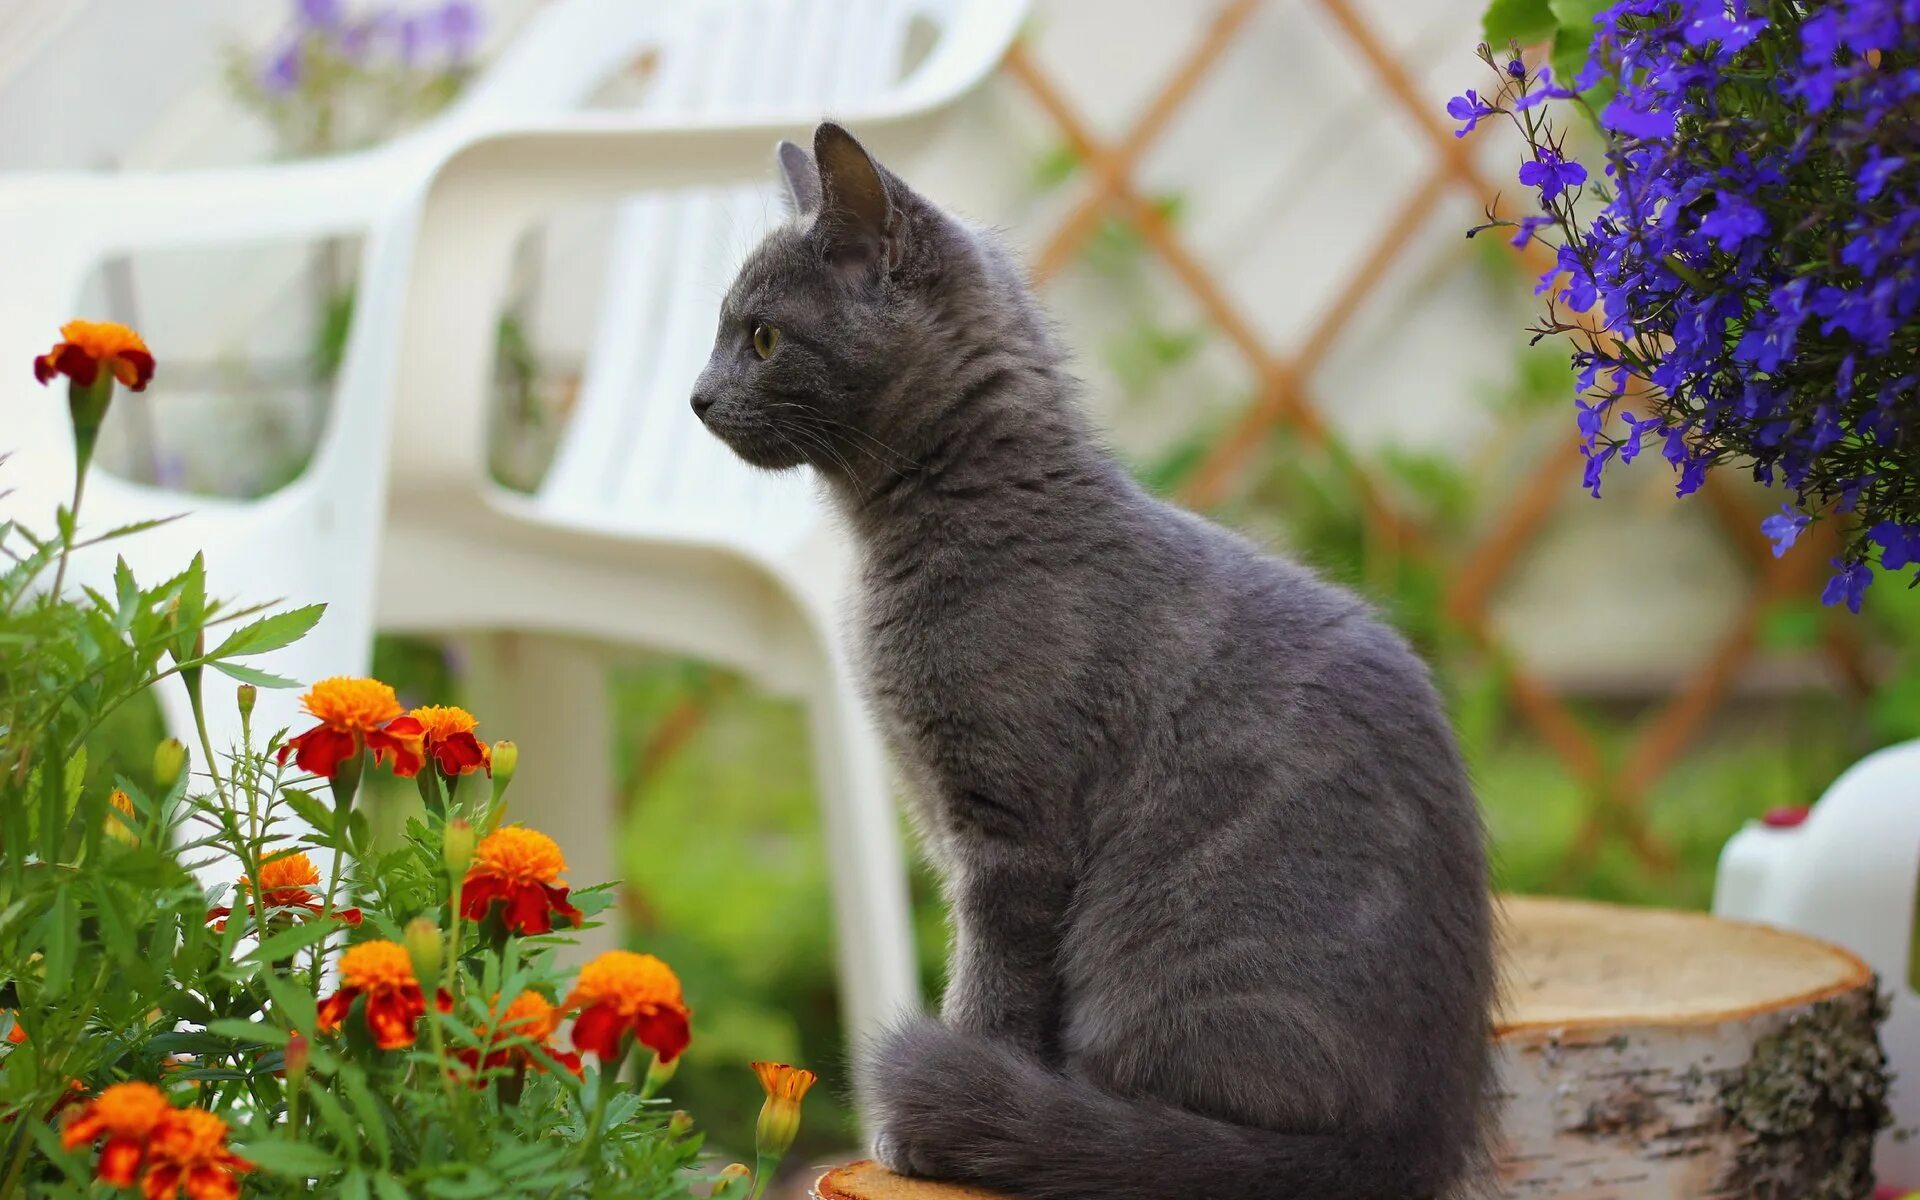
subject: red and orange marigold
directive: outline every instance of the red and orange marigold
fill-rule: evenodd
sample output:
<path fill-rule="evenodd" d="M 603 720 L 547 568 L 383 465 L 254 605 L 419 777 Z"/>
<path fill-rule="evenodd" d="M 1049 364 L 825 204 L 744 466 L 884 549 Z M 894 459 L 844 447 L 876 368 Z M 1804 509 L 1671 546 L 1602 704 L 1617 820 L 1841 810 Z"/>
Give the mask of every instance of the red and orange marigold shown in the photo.
<path fill-rule="evenodd" d="M 74 319 L 61 326 L 61 340 L 46 354 L 35 359 L 34 368 L 36 379 L 44 385 L 63 373 L 82 387 L 92 387 L 104 368 L 121 384 L 136 392 L 144 390 L 154 373 L 155 361 L 140 335 L 125 325 L 112 322 L 96 322 Z"/>
<path fill-rule="evenodd" d="M 484 1057 L 480 1048 L 463 1048 L 456 1054 L 471 1069 L 495 1069 L 511 1066 L 542 1068 L 544 1064 L 532 1053 L 529 1043 L 576 1074 L 580 1072 L 579 1054 L 554 1049 L 547 1044 L 563 1015 L 546 997 L 534 991 L 522 991 L 504 1010 L 498 1010 L 498 996 L 494 999 L 495 1015 L 490 1039 L 485 1026 L 474 1029 L 485 1047 Z"/>
<path fill-rule="evenodd" d="M 409 720 L 423 736 L 425 755 L 434 760 L 442 775 L 456 777 L 491 768 L 489 748 L 475 736 L 478 720 L 461 707 L 436 705 L 415 708 L 393 727 L 397 729 Z"/>
<path fill-rule="evenodd" d="M 391 759 L 395 775 L 413 777 L 423 764 L 422 737 L 416 722 L 407 721 L 392 686 L 369 678 L 335 677 L 316 682 L 302 699 L 303 709 L 321 724 L 289 740 L 278 752 L 278 761 L 283 765 L 292 754 L 300 770 L 331 779 L 343 761 L 359 753 L 363 746 L 372 750 L 377 764 Z"/>
<path fill-rule="evenodd" d="M 68 1150 L 103 1139 L 95 1178 L 116 1188 L 131 1187 L 148 1158 L 151 1142 L 161 1124 L 174 1110 L 165 1093 L 150 1083 L 130 1082 L 110 1085 L 97 1097 L 74 1112 L 63 1128 L 60 1142 Z"/>
<path fill-rule="evenodd" d="M 406 948 L 392 941 L 378 940 L 359 943 L 345 950 L 338 963 L 340 986 L 338 991 L 318 1002 L 318 1029 L 330 1033 L 340 1028 L 356 1000 L 365 997 L 364 1016 L 366 1026 L 378 1047 L 387 1051 L 413 1045 L 417 1023 L 426 1011 L 425 999 Z M 450 1010 L 451 1000 L 442 993 L 437 1002 L 442 1011 Z"/>
<path fill-rule="evenodd" d="M 602 954 L 583 967 L 564 1007 L 578 1013 L 572 1033 L 573 1044 L 580 1052 L 597 1054 L 604 1063 L 615 1063 L 625 1050 L 624 1038 L 629 1034 L 656 1053 L 664 1063 L 676 1059 L 690 1041 L 690 1012 L 683 1001 L 680 982 L 670 967 L 655 956 L 616 949 Z"/>
<path fill-rule="evenodd" d="M 226 1143 L 230 1131 L 225 1119 L 202 1108 L 172 1109 L 161 1121 L 149 1141 L 147 1173 L 142 1180 L 143 1200 L 173 1200 L 182 1193 L 190 1200 L 236 1200 L 240 1193 L 237 1175 L 252 1171 L 254 1165 L 230 1151 Z"/>
<path fill-rule="evenodd" d="M 579 926 L 584 915 L 568 901 L 569 889 L 558 878 L 567 869 L 564 855 L 551 837 L 523 826 L 511 825 L 500 828 L 480 841 L 462 887 L 461 912 L 464 919 L 485 920 L 496 902 L 504 904 L 503 919 L 508 928 L 520 934 L 543 934 L 552 931 L 556 914 L 570 926 Z"/>
<path fill-rule="evenodd" d="M 276 910 L 301 910 L 317 916 L 325 911 L 324 899 L 310 889 L 320 884 L 319 873 L 305 852 L 293 851 L 279 854 L 261 863 L 259 899 L 270 918 Z M 358 908 L 336 910 L 333 918 L 357 927 L 363 919 Z M 216 930 L 224 929 L 225 920 L 232 912 L 231 907 L 223 906 L 210 909 L 209 919 L 214 921 Z M 244 895 L 252 891 L 252 884 L 246 876 L 241 876 L 236 884 L 237 894 Z"/>

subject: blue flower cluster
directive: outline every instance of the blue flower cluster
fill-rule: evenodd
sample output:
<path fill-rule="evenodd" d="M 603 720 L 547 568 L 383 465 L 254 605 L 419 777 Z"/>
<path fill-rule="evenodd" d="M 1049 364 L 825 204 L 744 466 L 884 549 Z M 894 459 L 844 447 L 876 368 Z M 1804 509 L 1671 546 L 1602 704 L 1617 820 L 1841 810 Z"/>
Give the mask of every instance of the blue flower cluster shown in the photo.
<path fill-rule="evenodd" d="M 1481 52 L 1502 82 L 1492 98 L 1469 92 L 1448 107 L 1468 128 L 1499 113 L 1512 118 L 1531 150 L 1518 178 L 1537 194 L 1542 215 L 1491 223 L 1515 228 L 1515 244 L 1552 244 L 1555 264 L 1541 282 L 1551 308 L 1535 333 L 1573 339 L 1586 484 L 1596 497 L 1609 464 L 1631 461 L 1650 440 L 1677 472 L 1679 495 L 1697 491 L 1711 468 L 1730 461 L 1793 493 L 1795 501 L 1762 525 L 1782 554 L 1814 517 L 1829 510 L 1852 515 L 1824 600 L 1858 609 L 1874 571 L 1920 566 L 1920 144 L 1920 0 L 1621 0 L 1597 15 L 1590 61 L 1568 90 L 1513 56 Z M 1591 116 L 1605 138 L 1605 180 L 1590 180 L 1539 103 L 1568 98 Z M 1589 221 L 1576 208 L 1590 195 L 1603 205 Z"/>

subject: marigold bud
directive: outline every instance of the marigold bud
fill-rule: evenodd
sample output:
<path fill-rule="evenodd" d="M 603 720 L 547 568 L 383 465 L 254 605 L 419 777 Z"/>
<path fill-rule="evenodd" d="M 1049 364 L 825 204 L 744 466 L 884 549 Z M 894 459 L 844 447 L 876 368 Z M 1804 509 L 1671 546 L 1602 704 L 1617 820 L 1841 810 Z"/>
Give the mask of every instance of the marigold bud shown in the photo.
<path fill-rule="evenodd" d="M 497 796 L 511 781 L 517 766 L 518 749 L 516 743 L 509 740 L 502 740 L 494 743 L 490 749 L 490 757 L 494 789 Z"/>
<path fill-rule="evenodd" d="M 694 1119 L 690 1113 L 684 1110 L 675 1110 L 670 1116 L 667 1127 L 670 1135 L 676 1137 L 683 1137 L 694 1129 Z"/>
<path fill-rule="evenodd" d="M 185 769 L 188 761 L 188 751 L 182 742 L 174 738 L 167 738 L 156 745 L 153 757 L 152 768 L 155 784 L 163 793 L 171 790 Z"/>
<path fill-rule="evenodd" d="M 443 832 L 443 860 L 448 873 L 457 878 L 464 877 L 474 859 L 476 844 L 476 832 L 472 824 L 464 818 L 455 818 L 447 823 Z"/>
<path fill-rule="evenodd" d="M 679 1056 L 664 1062 L 657 1052 L 653 1057 L 642 1084 L 641 1093 L 643 1097 L 653 1097 L 672 1080 L 678 1069 L 680 1061 Z"/>
<path fill-rule="evenodd" d="M 114 789 L 109 796 L 109 811 L 106 815 L 104 826 L 107 835 L 117 841 L 129 845 L 137 844 L 139 839 L 136 831 L 139 823 L 139 815 L 128 793 L 120 789 Z"/>
<path fill-rule="evenodd" d="M 296 1032 L 291 1035 L 284 1054 L 285 1072 L 288 1079 L 295 1081 L 303 1077 L 308 1069 L 310 1058 L 310 1044 L 302 1034 Z"/>
<path fill-rule="evenodd" d="M 427 917 L 418 917 L 408 923 L 403 934 L 404 944 L 413 966 L 415 977 L 425 988 L 431 988 L 433 980 L 437 979 L 443 962 L 444 942 L 442 932 L 436 923 Z"/>
<path fill-rule="evenodd" d="M 710 1196 L 716 1199 L 743 1193 L 753 1177 L 752 1171 L 743 1163 L 736 1162 L 725 1168 L 716 1176 Z"/>
<path fill-rule="evenodd" d="M 250 718 L 254 710 L 257 699 L 257 687 L 249 683 L 240 683 L 236 689 L 237 703 L 240 714 L 244 720 Z"/>
<path fill-rule="evenodd" d="M 792 1145 L 800 1128 L 802 1100 L 817 1078 L 812 1071 L 777 1063 L 756 1062 L 751 1065 L 767 1094 L 756 1126 L 756 1149 L 762 1163 L 778 1160 Z"/>

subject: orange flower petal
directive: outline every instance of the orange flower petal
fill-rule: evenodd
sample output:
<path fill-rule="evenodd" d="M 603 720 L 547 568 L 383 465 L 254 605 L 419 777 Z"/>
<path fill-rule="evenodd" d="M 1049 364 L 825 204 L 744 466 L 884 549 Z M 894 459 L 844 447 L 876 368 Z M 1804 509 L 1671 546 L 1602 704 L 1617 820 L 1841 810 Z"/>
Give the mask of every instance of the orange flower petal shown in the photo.
<path fill-rule="evenodd" d="M 360 744 L 353 734 L 341 731 L 322 724 L 291 739 L 278 750 L 277 759 L 283 766 L 292 753 L 299 769 L 319 777 L 330 778 L 337 772 L 340 762 L 358 752 Z"/>
<path fill-rule="evenodd" d="M 380 1050 L 392 1050 L 411 1046 L 415 1039 L 415 1027 L 425 1012 L 425 1001 L 416 985 L 409 989 L 397 989 L 368 997 L 365 1013 L 368 1028 Z"/>
<path fill-rule="evenodd" d="M 177 1195 L 183 1172 L 182 1168 L 173 1164 L 162 1164 L 151 1167 L 140 1184 L 144 1200 L 173 1200 Z"/>
<path fill-rule="evenodd" d="M 112 360 L 115 377 L 123 385 L 136 392 L 143 391 L 153 376 L 155 365 L 151 354 L 136 350 L 121 351 Z"/>
<path fill-rule="evenodd" d="M 610 1004 L 600 1004 L 588 1008 L 577 1017 L 572 1030 L 572 1043 L 579 1052 L 595 1054 L 605 1062 L 611 1062 L 620 1052 L 619 1044 L 624 1028 L 618 1013 Z"/>
<path fill-rule="evenodd" d="M 104 1122 L 90 1109 L 83 1111 L 67 1122 L 62 1130 L 61 1141 L 62 1147 L 69 1150 L 96 1139 L 104 1129 Z"/>
<path fill-rule="evenodd" d="M 110 1139 L 104 1144 L 96 1173 L 97 1179 L 117 1188 L 124 1188 L 132 1185 L 145 1154 L 145 1142 L 141 1139 L 126 1137 L 115 1137 Z"/>
<path fill-rule="evenodd" d="M 506 888 L 502 881 L 495 876 L 470 873 L 463 884 L 461 894 L 461 915 L 465 920 L 480 921 L 485 919 L 493 903 L 506 895 Z"/>
<path fill-rule="evenodd" d="M 406 729 L 405 724 L 418 725 L 409 718 L 402 717 L 382 729 L 366 733 L 366 744 L 373 753 L 377 765 L 392 761 L 394 775 L 403 778 L 414 777 L 425 763 L 421 735 Z"/>
<path fill-rule="evenodd" d="M 639 1041 L 655 1051 L 663 1062 L 670 1062 L 686 1049 L 691 1040 L 687 1010 L 663 1006 L 640 1014 L 634 1022 L 634 1030 Z"/>
<path fill-rule="evenodd" d="M 343 986 L 338 992 L 319 1001 L 317 1007 L 317 1027 L 320 1032 L 331 1033 L 338 1029 L 348 1014 L 354 1001 L 360 993 L 359 989 Z"/>
<path fill-rule="evenodd" d="M 461 732 L 430 743 L 431 754 L 442 773 L 451 776 L 464 775 L 488 767 L 490 756 L 486 747 L 470 732 Z"/>

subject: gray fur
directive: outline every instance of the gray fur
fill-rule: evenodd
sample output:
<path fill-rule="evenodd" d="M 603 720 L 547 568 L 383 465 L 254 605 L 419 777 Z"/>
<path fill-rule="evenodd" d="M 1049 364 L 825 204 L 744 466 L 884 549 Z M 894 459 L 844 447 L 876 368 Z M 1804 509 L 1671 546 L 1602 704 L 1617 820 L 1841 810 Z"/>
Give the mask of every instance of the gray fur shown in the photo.
<path fill-rule="evenodd" d="M 694 398 L 709 427 L 749 462 L 775 469 L 810 464 L 827 482 L 863 553 L 861 624 L 869 695 L 916 790 L 916 820 L 945 879 L 956 931 L 941 1019 L 907 1023 L 866 1056 L 883 1162 L 909 1174 L 974 1181 L 1038 1200 L 1406 1200 L 1463 1194 L 1484 1163 L 1493 936 L 1482 827 L 1452 736 L 1423 664 L 1361 601 L 1217 526 L 1147 495 L 1100 445 L 1082 416 L 1059 349 L 1016 266 L 988 237 L 945 214 L 874 163 L 846 131 L 827 123 L 815 135 L 821 207 L 804 206 L 754 252 L 724 302 L 717 341 Z M 757 322 L 780 329 L 778 348 L 763 361 L 751 346 Z"/>

